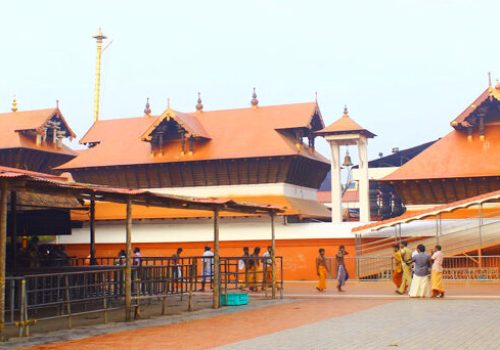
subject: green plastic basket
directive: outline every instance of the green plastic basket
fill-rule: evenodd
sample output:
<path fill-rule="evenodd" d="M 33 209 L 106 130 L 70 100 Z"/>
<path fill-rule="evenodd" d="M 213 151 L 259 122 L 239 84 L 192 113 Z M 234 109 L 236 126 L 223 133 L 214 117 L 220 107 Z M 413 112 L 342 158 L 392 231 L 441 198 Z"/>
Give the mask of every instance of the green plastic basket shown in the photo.
<path fill-rule="evenodd" d="M 225 294 L 220 295 L 220 305 L 223 306 L 233 306 L 244 305 L 248 304 L 249 299 L 248 294 L 249 293 L 228 293 L 227 295 Z"/>

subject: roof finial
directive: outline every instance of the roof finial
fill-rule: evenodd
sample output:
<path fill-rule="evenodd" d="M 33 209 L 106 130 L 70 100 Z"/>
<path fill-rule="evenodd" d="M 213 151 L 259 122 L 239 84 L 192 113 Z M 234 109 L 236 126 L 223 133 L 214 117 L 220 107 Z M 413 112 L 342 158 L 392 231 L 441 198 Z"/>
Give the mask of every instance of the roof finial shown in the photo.
<path fill-rule="evenodd" d="M 343 111 L 344 116 L 348 117 L 349 116 L 348 111 L 347 105 L 345 105 L 344 108 L 344 113 Z"/>
<path fill-rule="evenodd" d="M 14 95 L 12 103 L 12 107 L 11 108 L 12 112 L 16 112 L 18 110 L 17 101 L 16 95 Z"/>
<path fill-rule="evenodd" d="M 170 110 L 170 99 L 168 96 L 167 101 L 167 109 Z"/>
<path fill-rule="evenodd" d="M 492 86 L 491 73 L 492 72 L 488 72 L 488 86 L 490 87 Z"/>
<path fill-rule="evenodd" d="M 149 101 L 149 97 L 147 97 L 147 100 L 144 111 L 145 115 L 149 115 L 148 116 L 151 114 L 151 110 Z"/>
<path fill-rule="evenodd" d="M 59 109 L 59 99 L 56 99 L 56 108 Z"/>
<path fill-rule="evenodd" d="M 201 95 L 199 91 L 198 94 L 198 98 L 196 106 L 196 110 L 199 112 L 202 112 L 203 108 L 202 100 L 201 99 Z"/>
<path fill-rule="evenodd" d="M 317 104 L 318 100 L 318 93 L 316 90 L 315 95 L 315 101 Z"/>
<path fill-rule="evenodd" d="M 257 107 L 258 106 L 258 102 L 259 102 L 257 98 L 256 89 L 254 86 L 253 91 L 252 97 L 251 104 L 253 107 Z"/>

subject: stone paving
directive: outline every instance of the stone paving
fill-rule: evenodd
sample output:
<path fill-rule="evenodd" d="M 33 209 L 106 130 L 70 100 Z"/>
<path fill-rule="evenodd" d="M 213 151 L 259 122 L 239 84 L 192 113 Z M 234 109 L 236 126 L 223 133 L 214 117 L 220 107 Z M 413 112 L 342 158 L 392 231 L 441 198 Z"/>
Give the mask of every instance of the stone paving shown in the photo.
<path fill-rule="evenodd" d="M 500 302 L 493 300 L 403 300 L 389 303 L 342 317 L 338 317 L 259 337 L 217 348 L 221 350 L 242 349 L 248 350 L 257 349 L 351 349 L 389 349 L 393 348 L 412 349 L 500 349 Z"/>
<path fill-rule="evenodd" d="M 285 300 L 264 300 L 252 295 L 250 305 L 239 307 L 229 307 L 218 310 L 208 309 L 140 320 L 132 323 L 119 322 L 69 330 L 61 330 L 22 339 L 15 339 L 0 345 L 0 349 L 107 350 L 148 349 L 260 349 L 411 349 L 500 349 L 500 289 L 498 284 L 463 285 L 448 289 L 449 293 L 445 299 L 412 299 L 394 294 L 390 284 L 349 283 L 346 293 L 338 293 L 332 288 L 326 293 L 317 293 L 312 282 L 289 283 Z"/>

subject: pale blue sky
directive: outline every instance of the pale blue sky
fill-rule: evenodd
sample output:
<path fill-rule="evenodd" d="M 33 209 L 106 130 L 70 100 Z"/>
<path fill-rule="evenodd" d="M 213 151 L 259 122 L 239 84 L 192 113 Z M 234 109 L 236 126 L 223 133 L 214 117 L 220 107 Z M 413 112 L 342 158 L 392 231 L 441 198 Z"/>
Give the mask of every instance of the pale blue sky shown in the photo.
<path fill-rule="evenodd" d="M 500 48 L 497 37 L 500 1 L 393 0 L 367 1 L 148 1 L 4 1 L 0 2 L 0 41 L 2 45 L 0 71 L 0 111 L 9 111 L 13 94 L 17 95 L 20 109 L 44 108 L 54 105 L 59 98 L 61 109 L 80 138 L 92 123 L 93 94 L 95 63 L 95 41 L 91 37 L 100 26 L 113 42 L 103 55 L 101 114 L 102 119 L 142 115 L 146 97 L 150 97 L 153 114 L 163 111 L 170 96 L 173 109 L 193 111 L 197 94 L 200 90 L 206 110 L 244 107 L 249 105 L 252 87 L 256 87 L 261 105 L 312 101 L 317 90 L 321 109 L 327 125 L 341 116 L 344 104 L 348 105 L 352 118 L 379 136 L 370 142 L 369 152 L 372 159 L 380 152 L 387 154 L 394 145 L 404 149 L 439 137 L 450 131 L 449 122 L 487 87 L 487 71 L 500 77 Z M 323 143 L 319 150 L 329 154 Z"/>

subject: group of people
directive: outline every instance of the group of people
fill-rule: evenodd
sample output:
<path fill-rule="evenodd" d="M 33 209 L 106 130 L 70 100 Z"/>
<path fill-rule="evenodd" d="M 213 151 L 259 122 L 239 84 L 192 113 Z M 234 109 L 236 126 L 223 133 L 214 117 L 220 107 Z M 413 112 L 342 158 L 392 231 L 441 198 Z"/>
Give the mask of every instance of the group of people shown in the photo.
<path fill-rule="evenodd" d="M 238 263 L 239 274 L 241 274 L 245 277 L 242 280 L 242 289 L 247 289 L 256 292 L 260 289 L 265 290 L 268 286 L 272 286 L 272 246 L 268 246 L 266 251 L 260 257 L 261 248 L 256 246 L 251 254 L 249 247 L 243 247 L 243 254 Z M 262 265 L 262 280 L 259 288 L 259 272 Z M 276 285 L 278 287 L 277 282 Z"/>
<path fill-rule="evenodd" d="M 431 254 L 426 253 L 426 248 L 423 244 L 419 244 L 413 252 L 409 249 L 407 241 L 403 241 L 398 245 L 394 245 L 394 252 L 393 256 L 395 263 L 395 267 L 393 273 L 393 281 L 397 288 L 395 292 L 402 295 L 407 293 L 411 297 L 438 297 L 443 298 L 445 294 L 443 286 L 443 261 L 444 257 L 441 245 L 436 245 Z"/>
<path fill-rule="evenodd" d="M 336 271 L 337 281 L 337 289 L 340 293 L 344 291 L 342 288 L 345 284 L 349 277 L 345 264 L 345 260 L 344 257 L 349 254 L 345 249 L 344 245 L 340 245 L 338 251 L 335 256 Z M 326 257 L 324 248 L 320 248 L 318 257 L 316 259 L 316 270 L 319 280 L 315 288 L 320 292 L 325 291 L 327 286 L 326 281 L 329 272 L 329 265 Z"/>

